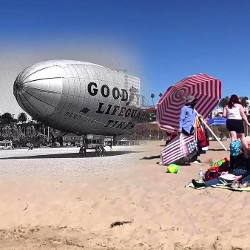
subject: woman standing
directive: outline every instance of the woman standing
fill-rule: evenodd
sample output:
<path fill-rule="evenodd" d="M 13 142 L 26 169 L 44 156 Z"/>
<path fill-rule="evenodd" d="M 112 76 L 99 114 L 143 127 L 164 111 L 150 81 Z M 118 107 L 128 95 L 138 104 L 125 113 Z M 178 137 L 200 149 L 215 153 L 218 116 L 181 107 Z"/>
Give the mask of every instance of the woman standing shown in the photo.
<path fill-rule="evenodd" d="M 197 101 L 195 97 L 190 95 L 191 96 L 187 96 L 186 99 L 185 105 L 186 106 L 182 107 L 180 116 L 179 121 L 179 128 L 178 133 L 179 135 L 184 134 L 185 136 L 189 136 L 194 134 L 194 129 L 196 117 L 196 113 L 194 109 L 195 106 Z M 200 158 L 200 152 L 197 152 L 190 161 L 196 163 L 201 163 Z"/>
<path fill-rule="evenodd" d="M 224 108 L 223 113 L 223 117 L 227 118 L 226 126 L 230 133 L 231 141 L 234 141 L 238 139 L 236 138 L 240 138 L 244 147 L 248 148 L 247 140 L 246 140 L 244 132 L 243 119 L 249 127 L 249 125 L 250 125 L 246 116 L 244 112 L 243 106 L 242 106 L 240 101 L 237 95 L 232 95 L 230 98 L 228 105 Z"/>
<path fill-rule="evenodd" d="M 194 109 L 196 102 L 196 98 L 193 96 L 188 96 L 186 99 L 185 105 L 181 110 L 181 112 L 179 120 L 179 134 L 183 133 L 185 135 L 193 135 L 194 133 L 194 127 L 196 115 Z"/>

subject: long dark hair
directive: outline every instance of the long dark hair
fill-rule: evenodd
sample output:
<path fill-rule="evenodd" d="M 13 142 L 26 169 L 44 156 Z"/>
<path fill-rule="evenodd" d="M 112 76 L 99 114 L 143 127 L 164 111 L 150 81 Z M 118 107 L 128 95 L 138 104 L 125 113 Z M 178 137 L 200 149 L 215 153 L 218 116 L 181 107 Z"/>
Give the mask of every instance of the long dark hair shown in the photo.
<path fill-rule="evenodd" d="M 231 95 L 228 105 L 228 106 L 231 110 L 232 106 L 233 108 L 235 103 L 241 104 L 241 103 L 237 95 L 233 94 L 234 95 Z"/>

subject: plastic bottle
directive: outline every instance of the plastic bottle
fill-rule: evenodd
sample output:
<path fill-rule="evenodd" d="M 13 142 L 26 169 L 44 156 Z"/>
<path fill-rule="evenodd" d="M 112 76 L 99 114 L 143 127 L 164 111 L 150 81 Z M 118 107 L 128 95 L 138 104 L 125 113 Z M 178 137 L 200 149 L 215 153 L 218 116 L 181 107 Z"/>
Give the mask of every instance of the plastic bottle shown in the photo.
<path fill-rule="evenodd" d="M 204 180 L 204 174 L 202 170 L 202 167 L 199 172 L 199 180 L 202 181 Z"/>

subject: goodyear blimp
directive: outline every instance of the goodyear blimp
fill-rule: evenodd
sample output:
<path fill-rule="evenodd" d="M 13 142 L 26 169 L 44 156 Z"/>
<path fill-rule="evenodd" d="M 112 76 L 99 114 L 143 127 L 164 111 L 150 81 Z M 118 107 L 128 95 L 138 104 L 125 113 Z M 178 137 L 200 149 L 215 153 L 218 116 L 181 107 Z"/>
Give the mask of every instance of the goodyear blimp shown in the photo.
<path fill-rule="evenodd" d="M 125 80 L 127 76 L 125 72 L 113 70 L 103 66 L 86 62 L 67 60 L 53 60 L 38 63 L 23 70 L 17 77 L 15 81 L 13 90 L 17 101 L 23 110 L 25 110 L 31 117 L 52 127 L 63 131 L 84 134 L 99 134 L 106 135 L 123 134 L 129 131 L 134 127 L 136 123 L 144 122 L 148 120 L 148 114 L 140 109 L 138 102 L 138 90 L 128 85 Z"/>

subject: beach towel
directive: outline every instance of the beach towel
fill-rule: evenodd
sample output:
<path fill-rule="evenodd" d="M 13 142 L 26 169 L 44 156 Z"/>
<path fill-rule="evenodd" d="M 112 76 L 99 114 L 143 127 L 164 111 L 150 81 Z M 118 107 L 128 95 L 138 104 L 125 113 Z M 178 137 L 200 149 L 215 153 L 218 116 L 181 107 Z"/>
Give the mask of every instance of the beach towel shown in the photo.
<path fill-rule="evenodd" d="M 208 148 L 206 147 L 210 144 L 208 144 L 208 141 L 205 135 L 205 129 L 200 122 L 198 116 L 196 119 L 196 130 L 197 136 L 198 146 L 201 148 Z"/>
<path fill-rule="evenodd" d="M 216 188 L 227 189 L 233 191 L 244 192 L 242 191 L 246 192 L 250 192 L 250 187 L 241 187 L 243 186 L 239 187 L 233 187 L 222 184 L 216 184 L 218 185 L 214 185 L 210 187 Z"/>
<path fill-rule="evenodd" d="M 242 186 L 238 187 L 233 187 L 223 184 L 219 184 L 215 185 L 209 186 L 213 188 L 227 189 L 231 191 L 246 192 L 250 192 L 250 187 L 246 187 Z M 187 187 L 194 189 L 199 190 L 207 188 L 208 187 L 205 187 L 195 188 L 192 182 L 190 182 L 184 186 Z M 200 182 L 202 181 L 196 180 L 196 182 Z"/>

